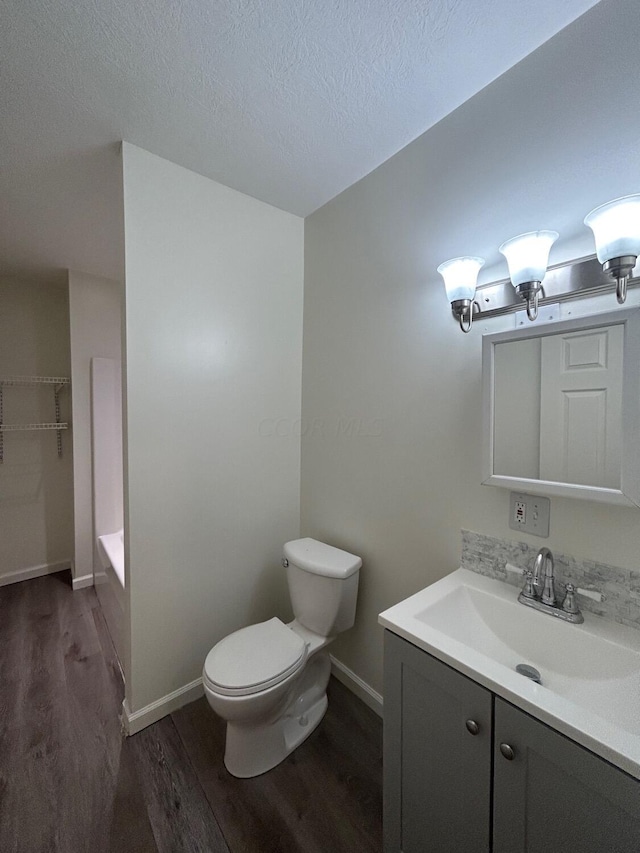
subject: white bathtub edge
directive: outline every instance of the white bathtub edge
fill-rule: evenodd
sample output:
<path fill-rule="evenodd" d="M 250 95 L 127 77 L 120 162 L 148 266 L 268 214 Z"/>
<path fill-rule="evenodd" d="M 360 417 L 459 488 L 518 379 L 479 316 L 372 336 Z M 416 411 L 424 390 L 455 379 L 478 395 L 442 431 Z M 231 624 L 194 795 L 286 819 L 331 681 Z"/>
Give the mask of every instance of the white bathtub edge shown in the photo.
<path fill-rule="evenodd" d="M 130 711 L 127 700 L 123 700 L 122 713 L 122 720 L 125 733 L 129 736 L 133 735 L 174 711 L 204 695 L 203 683 L 201 677 L 164 696 L 152 703 L 135 712 Z"/>
<path fill-rule="evenodd" d="M 121 586 L 125 588 L 124 551 L 123 528 L 113 533 L 101 535 L 97 537 L 98 551 L 103 568 L 105 571 L 110 567 L 115 573 Z"/>

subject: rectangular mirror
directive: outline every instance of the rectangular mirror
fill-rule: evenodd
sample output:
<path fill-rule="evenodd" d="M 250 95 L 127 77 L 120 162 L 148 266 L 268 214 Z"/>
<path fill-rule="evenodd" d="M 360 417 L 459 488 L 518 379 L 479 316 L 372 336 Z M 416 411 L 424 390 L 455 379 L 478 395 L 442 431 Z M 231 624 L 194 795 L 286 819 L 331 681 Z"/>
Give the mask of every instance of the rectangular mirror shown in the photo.
<path fill-rule="evenodd" d="M 528 327 L 483 336 L 483 483 L 537 494 L 558 495 L 640 507 L 640 309 L 623 309 L 612 313 Z"/>

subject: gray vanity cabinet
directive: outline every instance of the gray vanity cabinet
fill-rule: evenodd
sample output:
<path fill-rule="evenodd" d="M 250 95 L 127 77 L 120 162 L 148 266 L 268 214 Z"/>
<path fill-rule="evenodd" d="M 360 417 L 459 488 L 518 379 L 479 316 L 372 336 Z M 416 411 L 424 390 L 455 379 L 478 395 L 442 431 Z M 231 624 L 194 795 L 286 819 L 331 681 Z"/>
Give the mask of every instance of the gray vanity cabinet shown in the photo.
<path fill-rule="evenodd" d="M 384 811 L 385 853 L 575 853 L 640 853 L 640 783 L 628 775 L 391 632 L 385 631 Z"/>
<path fill-rule="evenodd" d="M 494 746 L 494 816 L 493 853 L 563 853 L 568 850 L 583 853 L 638 853 L 640 849 L 640 783 L 574 742 L 497 697 L 495 701 Z M 509 760 L 500 752 L 503 744 L 513 751 L 506 750 Z"/>
<path fill-rule="evenodd" d="M 392 633 L 385 631 L 384 813 L 385 851 L 399 853 L 486 853 L 490 850 L 491 752 L 492 693 Z"/>

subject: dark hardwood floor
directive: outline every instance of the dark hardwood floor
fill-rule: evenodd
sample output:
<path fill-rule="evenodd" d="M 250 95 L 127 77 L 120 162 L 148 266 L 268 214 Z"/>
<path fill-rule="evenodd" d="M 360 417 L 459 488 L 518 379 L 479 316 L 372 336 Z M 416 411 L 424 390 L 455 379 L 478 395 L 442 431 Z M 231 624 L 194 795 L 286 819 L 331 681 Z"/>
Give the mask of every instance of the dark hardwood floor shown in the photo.
<path fill-rule="evenodd" d="M 381 850 L 382 727 L 379 718 L 333 678 L 330 683 L 329 710 L 319 728 L 287 760 L 266 775 L 247 780 L 234 779 L 223 766 L 224 725 L 201 698 L 129 739 L 122 738 L 119 716 L 124 689 L 114 650 L 93 588 L 72 592 L 68 575 L 63 573 L 0 588 L 0 853 L 254 853 L 364 853 Z"/>

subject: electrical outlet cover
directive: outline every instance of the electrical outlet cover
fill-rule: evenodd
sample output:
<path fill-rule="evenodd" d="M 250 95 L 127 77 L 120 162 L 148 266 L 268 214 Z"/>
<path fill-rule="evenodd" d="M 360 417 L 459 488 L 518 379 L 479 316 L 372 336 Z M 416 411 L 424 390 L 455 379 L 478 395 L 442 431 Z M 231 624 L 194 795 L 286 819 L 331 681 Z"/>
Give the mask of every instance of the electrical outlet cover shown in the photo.
<path fill-rule="evenodd" d="M 520 493 L 510 492 L 509 528 L 545 538 L 549 537 L 550 507 L 550 502 L 549 498 Z"/>

